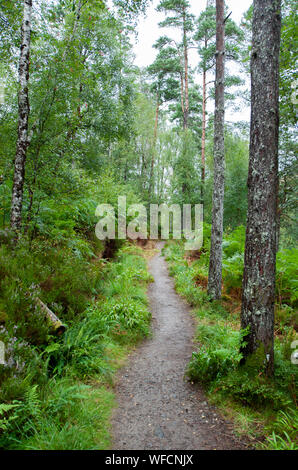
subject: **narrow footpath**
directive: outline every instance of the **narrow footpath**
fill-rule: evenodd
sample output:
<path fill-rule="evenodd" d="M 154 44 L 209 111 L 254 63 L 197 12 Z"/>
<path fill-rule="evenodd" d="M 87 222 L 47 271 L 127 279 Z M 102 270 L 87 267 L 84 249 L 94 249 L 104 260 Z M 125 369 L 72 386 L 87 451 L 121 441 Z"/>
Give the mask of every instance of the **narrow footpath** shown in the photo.
<path fill-rule="evenodd" d="M 231 424 L 222 419 L 213 406 L 209 405 L 202 390 L 188 382 L 184 377 L 185 370 L 194 349 L 193 340 L 195 329 L 190 309 L 175 291 L 173 281 L 169 276 L 166 263 L 160 252 L 163 243 L 159 243 L 156 247 L 160 250 L 148 264 L 155 281 L 151 284 L 149 290 L 150 306 L 153 318 L 152 322 L 153 336 L 142 343 L 130 356 L 128 365 L 119 371 L 116 388 L 118 407 L 113 414 L 113 449 L 118 450 L 215 450 L 246 449 L 245 444 L 240 442 L 233 433 Z"/>

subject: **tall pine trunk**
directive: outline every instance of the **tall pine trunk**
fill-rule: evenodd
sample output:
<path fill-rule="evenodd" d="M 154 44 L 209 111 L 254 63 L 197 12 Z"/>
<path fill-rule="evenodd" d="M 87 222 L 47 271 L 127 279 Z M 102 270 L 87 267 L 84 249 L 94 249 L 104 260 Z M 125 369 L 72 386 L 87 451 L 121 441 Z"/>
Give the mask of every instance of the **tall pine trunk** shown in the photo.
<path fill-rule="evenodd" d="M 154 133 L 153 144 L 151 162 L 150 175 L 149 192 L 149 196 L 153 196 L 152 195 L 154 184 L 154 169 L 156 149 L 157 140 L 158 126 L 159 117 L 160 101 L 159 93 L 157 93 L 157 98 L 156 109 L 155 120 Z"/>
<path fill-rule="evenodd" d="M 203 74 L 203 93 L 202 114 L 202 127 L 201 160 L 201 202 L 203 205 L 204 201 L 204 196 L 205 174 L 205 159 L 206 137 L 206 72 L 205 67 L 204 65 Z"/>
<path fill-rule="evenodd" d="M 274 370 L 274 312 L 275 290 L 276 238 L 278 183 L 278 140 L 279 118 L 279 66 L 280 32 L 281 23 L 280 12 L 281 4 L 280 0 L 254 0 L 253 31 L 253 38 L 251 60 L 251 76 L 252 84 L 251 107 L 250 155 L 248 181 L 248 212 L 246 236 L 241 323 L 243 329 L 249 327 L 249 332 L 245 338 L 246 345 L 241 349 L 244 356 L 243 362 L 259 348 L 263 355 L 263 359 L 267 374 L 271 375 Z"/>
<path fill-rule="evenodd" d="M 188 129 L 189 107 L 189 91 L 188 62 L 188 46 L 187 39 L 186 24 L 185 9 L 184 7 L 183 22 L 183 36 L 184 58 L 184 78 L 185 98 L 184 119 L 184 129 Z"/>
<path fill-rule="evenodd" d="M 28 123 L 30 111 L 28 91 L 30 56 L 31 24 L 32 8 L 32 0 L 24 0 L 24 8 L 22 26 L 20 54 L 19 69 L 19 84 L 18 107 L 19 111 L 18 124 L 18 134 L 16 154 L 14 162 L 14 172 L 11 209 L 11 217 L 10 224 L 13 231 L 17 232 L 21 229 L 22 215 L 22 210 L 26 157 L 28 142 Z"/>
<path fill-rule="evenodd" d="M 224 154 L 225 149 L 224 144 L 224 92 L 225 66 L 225 37 L 224 14 L 224 0 L 216 0 L 216 71 L 215 94 L 214 140 L 214 181 L 212 207 L 212 222 L 211 243 L 209 269 L 208 284 L 208 293 L 212 301 L 221 297 L 222 271 L 222 249 L 223 227 L 224 197 L 224 173 L 225 169 Z"/>

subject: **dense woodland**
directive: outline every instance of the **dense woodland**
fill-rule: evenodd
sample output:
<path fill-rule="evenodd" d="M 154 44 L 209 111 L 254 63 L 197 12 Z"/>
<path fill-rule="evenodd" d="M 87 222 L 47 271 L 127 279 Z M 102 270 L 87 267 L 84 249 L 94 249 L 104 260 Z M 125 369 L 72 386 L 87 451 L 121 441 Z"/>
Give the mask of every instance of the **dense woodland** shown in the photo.
<path fill-rule="evenodd" d="M 117 206 L 119 194 L 127 196 L 127 204 L 204 204 L 204 244 L 198 252 L 184 252 L 183 241 L 167 240 L 164 251 L 177 290 L 194 308 L 198 321 L 197 339 L 199 344 L 186 371 L 191 380 L 204 385 L 208 397 L 233 421 L 237 433 L 251 440 L 253 447 L 271 449 L 297 449 L 297 360 L 292 343 L 297 339 L 297 199 L 297 140 L 295 134 L 297 124 L 296 11 L 295 0 L 255 0 L 238 25 L 224 0 L 207 1 L 199 18 L 191 14 L 191 0 L 160 0 L 157 9 L 165 18 L 160 24 L 160 38 L 155 42 L 156 58 L 149 67 L 141 69 L 134 64 L 135 27 L 151 1 L 147 0 L 1 0 L 0 5 L 0 340 L 5 347 L 5 361 L 0 366 L 0 449 L 106 449 L 110 446 L 109 419 L 115 400 L 109 385 L 131 346 L 150 333 L 150 314 L 146 292 L 151 279 L 145 259 L 151 254 L 143 242 L 98 240 L 95 235 L 96 208 L 101 202 Z M 251 123 L 225 120 L 225 113 L 240 110 L 251 105 Z M 191 49 L 197 49 L 199 61 L 194 68 L 189 59 Z"/>

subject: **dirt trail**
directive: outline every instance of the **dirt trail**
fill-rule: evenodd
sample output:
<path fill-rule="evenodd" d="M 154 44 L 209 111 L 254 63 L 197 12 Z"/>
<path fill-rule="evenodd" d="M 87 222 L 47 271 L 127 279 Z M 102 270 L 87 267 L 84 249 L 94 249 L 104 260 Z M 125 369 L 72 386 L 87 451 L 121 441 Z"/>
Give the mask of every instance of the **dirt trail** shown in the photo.
<path fill-rule="evenodd" d="M 232 433 L 231 426 L 218 415 L 215 408 L 208 404 L 203 392 L 196 386 L 184 380 L 184 372 L 193 350 L 194 325 L 187 305 L 175 292 L 173 283 L 168 274 L 166 262 L 159 252 L 150 262 L 150 270 L 155 280 L 149 290 L 150 303 L 153 319 L 153 337 L 147 340 L 132 354 L 128 365 L 120 371 L 116 390 L 119 406 L 113 415 L 113 450 L 150 450 L 241 449 L 245 448 L 244 444 L 239 442 Z M 158 249 L 163 246 L 159 242 Z"/>

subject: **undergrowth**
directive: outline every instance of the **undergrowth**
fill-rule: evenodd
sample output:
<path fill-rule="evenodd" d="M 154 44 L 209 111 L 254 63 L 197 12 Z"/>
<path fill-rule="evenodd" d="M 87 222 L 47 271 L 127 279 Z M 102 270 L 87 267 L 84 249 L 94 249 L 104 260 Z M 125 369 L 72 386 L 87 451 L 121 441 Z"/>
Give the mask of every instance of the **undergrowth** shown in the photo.
<path fill-rule="evenodd" d="M 85 449 L 106 449 L 110 446 L 109 421 L 111 410 L 114 405 L 114 396 L 110 389 L 113 374 L 123 361 L 128 350 L 142 338 L 149 334 L 150 316 L 147 305 L 146 288 L 152 277 L 148 274 L 141 249 L 133 245 L 123 244 L 112 263 L 100 259 L 101 246 L 98 242 L 85 240 L 90 249 L 82 253 L 64 244 L 52 243 L 48 240 L 37 240 L 33 242 L 22 241 L 14 250 L 7 241 L 0 248 L 0 339 L 5 345 L 5 364 L 0 366 L 0 449 L 38 449 L 42 450 Z M 35 297 L 40 298 L 60 319 L 67 327 L 65 333 L 58 337 L 53 335 L 43 316 L 36 308 Z"/>
<path fill-rule="evenodd" d="M 176 290 L 194 307 L 198 322 L 196 339 L 199 346 L 193 354 L 187 370 L 190 380 L 199 382 L 203 384 L 210 400 L 220 408 L 223 414 L 233 418 L 236 431 L 252 440 L 254 446 L 269 449 L 297 449 L 297 403 L 296 393 L 298 381 L 297 365 L 291 363 L 291 344 L 297 336 L 294 327 L 296 323 L 294 312 L 297 299 L 296 285 L 292 283 L 293 275 L 293 262 L 289 263 L 289 272 L 283 257 L 292 256 L 288 251 L 279 253 L 277 263 L 277 277 L 275 341 L 275 379 L 268 379 L 263 372 L 263 355 L 261 350 L 248 360 L 244 366 L 240 364 L 241 356 L 239 349 L 245 333 L 240 328 L 241 281 L 242 277 L 244 241 L 245 234 L 242 226 L 226 236 L 223 246 L 223 267 L 224 293 L 222 301 L 209 302 L 206 290 L 207 284 L 209 251 L 210 247 L 210 227 L 206 225 L 204 244 L 199 253 L 186 254 L 182 242 L 168 242 L 164 249 L 164 254 L 168 262 L 170 274 L 174 277 Z M 287 309 L 287 315 L 280 317 L 280 309 Z"/>

